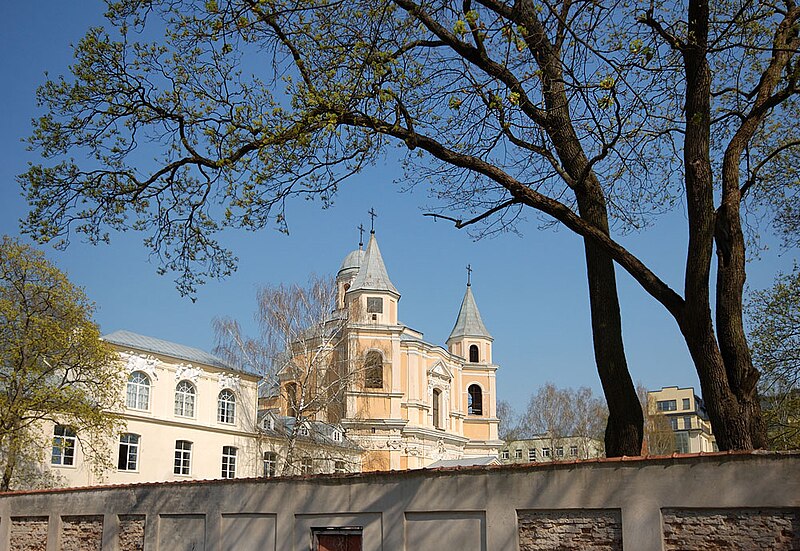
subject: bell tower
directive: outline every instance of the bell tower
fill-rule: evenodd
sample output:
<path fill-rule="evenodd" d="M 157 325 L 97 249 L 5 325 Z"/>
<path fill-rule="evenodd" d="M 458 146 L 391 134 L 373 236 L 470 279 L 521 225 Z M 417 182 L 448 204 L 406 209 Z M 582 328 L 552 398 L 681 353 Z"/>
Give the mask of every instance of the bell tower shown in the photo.
<path fill-rule="evenodd" d="M 468 279 L 466 290 L 455 325 L 446 343 L 450 353 L 463 358 L 467 363 L 492 364 L 492 345 L 493 339 L 483 323 L 471 289 L 471 267 L 467 265 Z"/>

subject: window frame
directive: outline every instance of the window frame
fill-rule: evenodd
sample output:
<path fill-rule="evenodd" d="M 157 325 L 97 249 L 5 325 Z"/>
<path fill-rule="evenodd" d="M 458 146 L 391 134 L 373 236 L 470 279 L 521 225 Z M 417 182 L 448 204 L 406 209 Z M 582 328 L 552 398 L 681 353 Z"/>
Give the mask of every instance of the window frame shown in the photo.
<path fill-rule="evenodd" d="M 383 304 L 383 297 L 366 297 L 366 312 L 369 314 L 380 314 L 384 313 Z"/>
<path fill-rule="evenodd" d="M 364 388 L 379 390 L 384 388 L 384 358 L 382 353 L 377 350 L 369 350 L 365 356 L 364 363 Z"/>
<path fill-rule="evenodd" d="M 262 456 L 263 464 L 263 478 L 272 478 L 276 476 L 277 470 L 277 453 L 270 451 L 265 451 Z"/>
<path fill-rule="evenodd" d="M 217 422 L 228 425 L 235 425 L 236 421 L 236 396 L 232 389 L 226 388 L 220 391 L 218 395 Z M 228 395 L 223 398 L 224 394 Z"/>
<path fill-rule="evenodd" d="M 514 450 L 514 459 L 522 459 L 523 457 L 523 452 L 522 448 L 518 448 Z"/>
<path fill-rule="evenodd" d="M 75 467 L 76 460 L 77 438 L 76 432 L 69 425 L 55 424 L 53 428 L 52 440 L 51 465 L 61 467 Z"/>
<path fill-rule="evenodd" d="M 118 453 L 117 470 L 121 472 L 138 472 L 139 468 L 139 457 L 141 436 L 134 433 L 121 433 L 118 444 Z M 123 455 L 123 446 L 125 451 L 125 467 L 121 467 Z M 126 441 L 122 439 L 134 437 L 136 442 Z M 133 466 L 131 469 L 131 457 L 133 457 Z"/>
<path fill-rule="evenodd" d="M 150 392 L 152 385 L 150 378 L 147 374 L 142 371 L 137 370 L 130 373 L 128 379 L 126 386 L 126 397 L 125 402 L 126 408 L 139 411 L 149 411 L 150 407 Z M 139 407 L 142 396 L 144 396 L 144 407 Z M 137 377 L 141 377 L 139 381 L 133 380 Z"/>
<path fill-rule="evenodd" d="M 197 397 L 197 386 L 187 379 L 182 379 L 175 385 L 175 392 L 174 415 L 178 417 L 189 418 L 195 418 Z M 183 385 L 184 389 L 181 388 Z"/>
<path fill-rule="evenodd" d="M 543 447 L 542 450 L 542 457 L 545 458 L 551 458 L 552 456 L 550 447 Z"/>
<path fill-rule="evenodd" d="M 231 479 L 236 478 L 236 464 L 238 448 L 234 446 L 223 446 L 222 450 L 221 467 L 221 478 L 226 479 Z"/>
<path fill-rule="evenodd" d="M 469 363 L 480 363 L 480 347 L 476 344 L 471 344 L 468 349 Z"/>
<path fill-rule="evenodd" d="M 313 474 L 313 458 L 309 457 L 302 457 L 301 460 L 300 467 L 301 471 L 301 475 L 309 475 Z"/>
<path fill-rule="evenodd" d="M 662 412 L 673 411 L 677 411 L 677 402 L 676 398 L 671 400 L 657 400 L 656 405 L 657 411 Z"/>
<path fill-rule="evenodd" d="M 468 415 L 483 416 L 483 395 L 482 388 L 477 383 L 473 383 L 467 388 L 468 400 Z"/>
<path fill-rule="evenodd" d="M 443 426 L 442 417 L 442 391 L 435 387 L 432 391 L 432 419 L 434 428 L 444 430 Z"/>
<path fill-rule="evenodd" d="M 173 474 L 180 476 L 191 476 L 193 442 L 186 440 L 176 440 L 175 445 L 175 450 L 173 468 Z"/>
<path fill-rule="evenodd" d="M 537 450 L 534 448 L 530 448 L 528 451 L 528 461 L 531 462 L 535 462 L 537 459 Z"/>

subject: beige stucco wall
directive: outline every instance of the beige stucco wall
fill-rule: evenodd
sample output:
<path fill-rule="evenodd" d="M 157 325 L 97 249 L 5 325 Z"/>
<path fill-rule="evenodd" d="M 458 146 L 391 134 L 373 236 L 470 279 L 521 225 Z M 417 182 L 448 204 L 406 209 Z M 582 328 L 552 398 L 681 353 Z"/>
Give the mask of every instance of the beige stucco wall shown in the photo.
<path fill-rule="evenodd" d="M 65 521 L 72 515 L 102 517 L 102 551 L 116 550 L 121 515 L 135 515 L 144 520 L 144 548 L 154 551 L 215 550 L 310 550 L 313 528 L 356 527 L 363 531 L 363 550 L 468 551 L 548 549 L 537 544 L 548 539 L 551 548 L 570 537 L 569 531 L 555 532 L 559 526 L 584 526 L 588 531 L 578 536 L 591 539 L 597 527 L 614 526 L 625 550 L 660 551 L 665 548 L 665 518 L 703 518 L 751 518 L 768 525 L 758 537 L 770 548 L 769 531 L 780 520 L 784 530 L 800 531 L 800 454 L 753 453 L 579 462 L 430 471 L 414 471 L 332 477 L 144 485 L 83 490 L 0 495 L 0 549 L 9 549 L 11 531 L 26 521 L 37 522 L 38 534 L 47 531 L 47 551 L 61 549 Z M 712 538 L 696 534 L 693 548 L 702 549 L 703 537 L 712 545 Z M 537 519 L 545 519 L 543 532 L 536 536 Z M 676 522 L 671 519 L 669 541 L 674 541 Z"/>
<path fill-rule="evenodd" d="M 263 468 L 256 431 L 257 385 L 256 377 L 207 365 L 189 364 L 178 359 L 125 349 L 118 349 L 121 354 L 120 369 L 126 369 L 126 359 L 130 353 L 154 360 L 146 373 L 150 380 L 149 403 L 145 410 L 124 407 L 117 413 L 127 425 L 123 432 L 140 435 L 137 470 L 121 471 L 117 469 L 119 440 L 117 435 L 110 441 L 113 466 L 98 476 L 94 472 L 79 439 L 73 466 L 51 465 L 48 457 L 48 466 L 67 486 L 76 486 L 174 480 L 198 480 L 220 478 L 223 446 L 237 447 L 236 466 L 236 477 L 258 476 Z M 194 415 L 188 417 L 175 415 L 175 390 L 178 383 L 183 379 L 191 380 L 196 389 Z M 176 440 L 192 441 L 190 475 L 174 475 L 173 467 Z M 236 399 L 234 423 L 221 423 L 217 419 L 218 395 L 225 388 L 232 390 Z M 42 428 L 47 439 L 53 434 L 52 424 Z M 194 368 L 193 373 L 180 372 L 181 366 Z M 126 388 L 122 388 L 124 403 Z"/>

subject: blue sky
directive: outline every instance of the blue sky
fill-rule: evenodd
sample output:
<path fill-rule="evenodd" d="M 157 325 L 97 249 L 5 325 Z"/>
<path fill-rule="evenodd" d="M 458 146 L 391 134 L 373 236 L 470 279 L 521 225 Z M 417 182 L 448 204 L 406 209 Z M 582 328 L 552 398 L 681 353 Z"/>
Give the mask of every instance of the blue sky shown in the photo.
<path fill-rule="evenodd" d="M 473 266 L 473 290 L 486 326 L 495 338 L 494 358 L 498 365 L 498 396 L 522 408 L 535 388 L 548 381 L 560 386 L 589 386 L 599 392 L 600 387 L 593 361 L 587 293 L 581 241 L 569 231 L 540 230 L 532 212 L 519 228 L 523 236 L 509 233 L 477 241 L 448 223 L 421 216 L 428 199 L 423 185 L 403 194 L 393 182 L 401 175 L 395 163 L 385 162 L 345 182 L 332 208 L 322 210 L 318 202 L 296 201 L 287 208 L 290 236 L 270 230 L 255 233 L 229 232 L 223 237 L 240 259 L 239 270 L 226 280 L 205 284 L 194 303 L 178 294 L 170 276 L 158 276 L 138 233 L 114 234 L 110 246 L 91 246 L 76 239 L 65 253 L 45 246 L 45 252 L 97 305 L 96 319 L 104 333 L 125 329 L 209 350 L 213 345 L 212 318 L 229 315 L 251 325 L 256 289 L 263 284 L 304 282 L 310 273 L 334 274 L 345 255 L 358 245 L 358 224 L 369 225 L 367 210 L 375 207 L 377 236 L 390 277 L 402 295 L 399 316 L 404 323 L 424 332 L 428 341 L 442 345 L 453 326 L 464 290 L 467 263 Z M 38 159 L 19 141 L 30 132 L 30 119 L 37 114 L 33 92 L 44 80 L 44 73 L 63 74 L 71 60 L 70 44 L 77 42 L 89 26 L 102 24 L 103 3 L 93 0 L 74 2 L 43 0 L 35 2 L 0 2 L 0 74 L 6 75 L 0 93 L 0 232 L 18 236 L 18 221 L 27 211 L 14 177 Z M 626 348 L 632 376 L 650 388 L 673 385 L 700 387 L 675 322 L 623 272 L 618 269 Z M 680 291 L 686 243 L 685 214 L 680 207 L 645 232 L 621 240 L 676 290 Z M 777 270 L 789 270 L 798 254 L 772 246 L 749 265 L 748 283 L 756 289 L 768 286 Z"/>

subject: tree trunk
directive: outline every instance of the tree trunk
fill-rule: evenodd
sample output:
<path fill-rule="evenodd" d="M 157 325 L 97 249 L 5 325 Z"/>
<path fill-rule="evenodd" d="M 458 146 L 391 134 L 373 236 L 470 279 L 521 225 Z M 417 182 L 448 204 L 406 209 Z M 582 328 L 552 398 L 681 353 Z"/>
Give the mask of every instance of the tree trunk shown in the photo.
<path fill-rule="evenodd" d="M 15 427 L 10 434 L 7 453 L 6 460 L 3 470 L 2 480 L 0 480 L 0 491 L 9 491 L 13 475 L 16 465 L 19 453 L 19 440 L 14 436 L 19 429 Z"/>
<path fill-rule="evenodd" d="M 589 289 L 593 343 L 596 365 L 608 406 L 609 416 L 605 433 L 605 448 L 607 457 L 636 456 L 641 454 L 643 435 L 643 414 L 627 364 L 622 336 L 621 318 L 613 260 L 594 242 L 585 238 L 584 243 Z M 593 201 L 579 195 L 578 203 L 581 216 L 608 233 L 606 209 L 601 196 Z"/>

